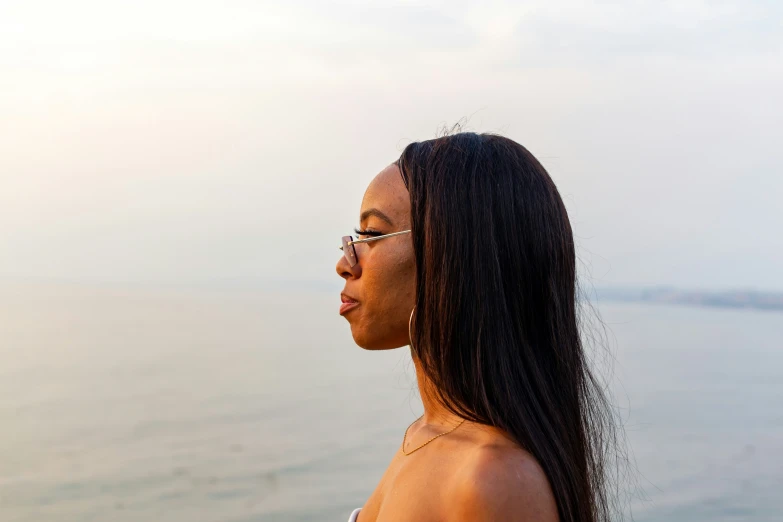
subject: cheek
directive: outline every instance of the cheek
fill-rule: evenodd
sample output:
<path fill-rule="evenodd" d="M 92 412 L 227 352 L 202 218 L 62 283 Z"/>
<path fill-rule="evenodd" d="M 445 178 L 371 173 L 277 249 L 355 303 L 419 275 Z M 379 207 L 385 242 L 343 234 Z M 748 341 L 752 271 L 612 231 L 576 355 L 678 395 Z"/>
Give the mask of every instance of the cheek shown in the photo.
<path fill-rule="evenodd" d="M 367 263 L 362 272 L 364 304 L 360 320 L 351 326 L 355 337 L 362 337 L 368 345 L 387 347 L 401 346 L 407 343 L 407 331 L 409 314 L 414 304 L 414 286 L 415 272 L 412 260 L 398 257 L 388 256 L 380 263 L 375 263 L 373 258 L 367 258 Z"/>
<path fill-rule="evenodd" d="M 413 263 L 407 259 L 389 256 L 385 259 L 383 264 L 369 271 L 367 284 L 368 296 L 375 305 L 387 312 L 392 312 L 397 309 L 402 310 L 413 306 L 413 284 L 415 275 Z"/>

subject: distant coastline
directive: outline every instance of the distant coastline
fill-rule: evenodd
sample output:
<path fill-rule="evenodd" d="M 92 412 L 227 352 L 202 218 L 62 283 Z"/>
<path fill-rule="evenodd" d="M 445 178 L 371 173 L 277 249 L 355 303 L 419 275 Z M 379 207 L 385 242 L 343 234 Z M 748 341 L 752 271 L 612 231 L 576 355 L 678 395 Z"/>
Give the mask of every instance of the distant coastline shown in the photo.
<path fill-rule="evenodd" d="M 694 306 L 732 308 L 739 308 L 783 311 L 783 293 L 771 292 L 762 292 L 749 290 L 711 291 L 683 290 L 666 286 L 646 288 L 595 288 L 595 294 L 599 301 L 649 302 L 654 303 L 680 304 Z"/>

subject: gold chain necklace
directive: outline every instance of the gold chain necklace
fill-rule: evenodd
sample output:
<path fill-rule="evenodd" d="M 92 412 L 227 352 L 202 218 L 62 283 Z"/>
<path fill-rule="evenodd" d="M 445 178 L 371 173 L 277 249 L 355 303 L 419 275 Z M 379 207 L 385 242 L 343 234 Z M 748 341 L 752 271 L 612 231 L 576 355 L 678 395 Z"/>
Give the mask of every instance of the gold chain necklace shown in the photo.
<path fill-rule="evenodd" d="M 415 420 L 406 428 L 403 440 L 401 449 L 404 455 L 409 455 L 431 442 L 437 438 L 452 432 L 464 423 L 465 419 L 464 419 L 452 429 L 448 431 L 435 436 L 430 439 L 423 444 L 412 450 L 406 453 L 404 447 L 407 436 L 408 431 L 412 424 L 416 422 L 421 419 L 423 415 Z"/>

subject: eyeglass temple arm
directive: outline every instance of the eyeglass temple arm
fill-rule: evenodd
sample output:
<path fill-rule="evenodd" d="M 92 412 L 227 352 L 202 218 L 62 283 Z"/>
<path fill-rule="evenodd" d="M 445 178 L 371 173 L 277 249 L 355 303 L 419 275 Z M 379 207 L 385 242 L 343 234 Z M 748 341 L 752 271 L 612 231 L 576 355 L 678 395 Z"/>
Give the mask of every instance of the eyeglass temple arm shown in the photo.
<path fill-rule="evenodd" d="M 352 245 L 358 243 L 364 243 L 382 239 L 388 237 L 400 235 L 412 232 L 409 230 L 403 231 L 387 234 L 375 237 L 373 237 L 357 240 L 352 241 L 347 243 L 347 245 Z M 340 246 L 339 249 L 342 250 L 344 246 Z"/>

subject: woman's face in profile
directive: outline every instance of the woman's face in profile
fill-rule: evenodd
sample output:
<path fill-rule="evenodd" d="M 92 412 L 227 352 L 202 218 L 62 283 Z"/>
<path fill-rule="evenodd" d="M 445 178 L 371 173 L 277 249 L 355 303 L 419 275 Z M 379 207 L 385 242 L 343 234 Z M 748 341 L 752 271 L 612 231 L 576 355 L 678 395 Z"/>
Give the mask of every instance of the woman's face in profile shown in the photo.
<path fill-rule="evenodd" d="M 358 261 L 352 268 L 343 255 L 337 262 L 336 271 L 346 282 L 341 296 L 344 304 L 340 312 L 350 323 L 352 335 L 357 345 L 366 349 L 377 350 L 401 347 L 409 344 L 408 323 L 415 301 L 415 263 L 411 235 L 404 234 L 370 242 L 355 244 Z M 361 239 L 410 229 L 410 205 L 409 196 L 397 165 L 390 165 L 375 177 L 366 190 L 361 205 L 359 230 L 365 233 L 354 239 Z"/>

